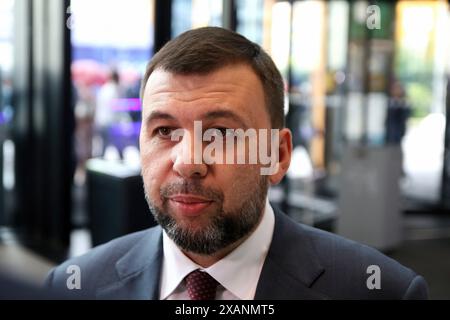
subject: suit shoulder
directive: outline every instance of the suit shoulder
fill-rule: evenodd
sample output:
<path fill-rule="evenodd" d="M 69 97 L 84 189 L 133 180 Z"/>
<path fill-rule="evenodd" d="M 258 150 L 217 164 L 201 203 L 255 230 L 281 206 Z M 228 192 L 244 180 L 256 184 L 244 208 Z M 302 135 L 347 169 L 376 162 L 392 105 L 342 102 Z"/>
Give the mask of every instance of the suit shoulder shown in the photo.
<path fill-rule="evenodd" d="M 58 266 L 51 270 L 46 280 L 47 286 L 59 289 L 65 289 L 67 278 L 71 275 L 67 273 L 70 266 L 75 266 L 81 270 L 83 281 L 86 293 L 89 289 L 98 287 L 109 282 L 113 279 L 118 279 L 116 268 L 116 263 L 139 242 L 149 235 L 159 232 L 158 227 L 145 230 L 137 232 L 120 237 L 98 246 L 92 249 L 83 255 L 69 259 Z"/>
<path fill-rule="evenodd" d="M 297 223 L 290 219 L 291 223 L 287 223 L 289 232 L 293 238 L 291 241 L 303 241 L 309 243 L 319 263 L 324 269 L 323 275 L 319 277 L 315 286 L 331 297 L 355 299 L 367 298 L 398 299 L 412 297 L 426 297 L 426 283 L 424 279 L 408 268 L 374 248 L 329 232 L 312 227 Z M 368 290 L 367 279 L 376 272 L 380 274 L 382 290 Z"/>
<path fill-rule="evenodd" d="M 367 245 L 358 242 L 333 233 L 308 226 L 300 225 L 300 226 L 309 237 L 314 245 L 314 247 L 319 256 L 326 257 L 326 259 L 322 259 L 323 264 L 327 264 L 332 263 L 334 266 L 355 264 L 368 265 L 366 266 L 376 265 L 384 268 L 391 273 L 402 275 L 405 279 L 411 279 L 416 275 L 413 271 L 376 249 Z"/>

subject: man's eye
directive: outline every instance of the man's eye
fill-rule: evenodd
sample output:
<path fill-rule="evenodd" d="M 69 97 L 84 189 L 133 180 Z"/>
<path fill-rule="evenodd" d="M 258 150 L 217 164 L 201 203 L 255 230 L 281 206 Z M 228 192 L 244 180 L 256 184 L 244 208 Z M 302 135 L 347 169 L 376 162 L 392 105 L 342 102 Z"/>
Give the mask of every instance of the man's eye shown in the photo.
<path fill-rule="evenodd" d="M 169 127 L 160 127 L 156 129 L 155 132 L 158 136 L 165 138 L 169 138 L 171 135 L 173 131 L 173 129 Z"/>
<path fill-rule="evenodd" d="M 224 137 L 228 134 L 227 132 L 228 128 L 223 128 L 220 127 L 216 128 L 212 128 L 215 130 L 215 134 L 218 135 L 222 135 L 220 136 Z"/>

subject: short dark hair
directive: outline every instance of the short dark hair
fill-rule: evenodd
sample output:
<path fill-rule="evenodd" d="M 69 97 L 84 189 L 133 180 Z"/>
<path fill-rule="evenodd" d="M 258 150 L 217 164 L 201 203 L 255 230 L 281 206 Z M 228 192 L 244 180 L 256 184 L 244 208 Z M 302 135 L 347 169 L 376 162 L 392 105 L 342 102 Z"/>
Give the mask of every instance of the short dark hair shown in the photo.
<path fill-rule="evenodd" d="M 168 72 L 179 74 L 206 74 L 228 65 L 242 63 L 250 65 L 261 81 L 264 90 L 266 107 L 270 116 L 272 128 L 284 128 L 284 85 L 282 77 L 271 58 L 259 45 L 252 42 L 243 36 L 229 30 L 217 27 L 204 27 L 190 30 L 171 40 L 154 56 L 147 66 L 146 72 L 141 85 L 141 96 L 143 100 L 145 87 L 149 77 L 155 69 L 160 68 Z"/>

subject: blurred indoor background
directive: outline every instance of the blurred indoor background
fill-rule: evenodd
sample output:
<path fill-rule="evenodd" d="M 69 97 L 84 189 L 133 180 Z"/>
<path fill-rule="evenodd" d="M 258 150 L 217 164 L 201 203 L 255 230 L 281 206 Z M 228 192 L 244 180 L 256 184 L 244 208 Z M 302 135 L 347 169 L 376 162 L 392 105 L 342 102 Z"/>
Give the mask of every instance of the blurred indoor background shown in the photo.
<path fill-rule="evenodd" d="M 447 125 L 450 106 L 450 6 L 448 1 L 348 1 L 194 0 L 0 0 L 0 269 L 35 283 L 41 283 L 52 266 L 118 236 L 154 225 L 144 198 L 139 163 L 138 137 L 140 128 L 140 82 L 147 62 L 166 41 L 189 29 L 204 26 L 220 26 L 237 31 L 263 47 L 272 56 L 285 79 L 287 124 L 294 133 L 294 155 L 289 174 L 280 185 L 269 190 L 271 201 L 296 220 L 374 246 L 424 276 L 429 283 L 431 299 L 450 299 L 450 129 Z"/>

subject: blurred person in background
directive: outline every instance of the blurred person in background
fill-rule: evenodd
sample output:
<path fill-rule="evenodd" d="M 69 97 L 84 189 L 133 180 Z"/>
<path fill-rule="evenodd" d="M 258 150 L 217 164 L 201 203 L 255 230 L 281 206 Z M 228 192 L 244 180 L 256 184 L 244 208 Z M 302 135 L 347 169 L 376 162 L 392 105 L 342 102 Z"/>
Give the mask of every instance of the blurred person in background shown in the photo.
<path fill-rule="evenodd" d="M 2 119 L 3 125 L 10 124 L 12 120 L 13 116 L 13 106 L 12 108 L 13 100 L 13 88 L 11 75 L 5 73 L 0 75 L 0 111 Z"/>
<path fill-rule="evenodd" d="M 399 145 L 406 132 L 407 122 L 410 116 L 411 112 L 411 108 L 409 104 L 406 99 L 406 95 L 405 90 L 402 84 L 398 81 L 394 81 L 392 85 L 390 90 L 391 96 L 389 99 L 386 118 L 385 124 L 386 128 L 386 143 L 388 144 Z"/>
<path fill-rule="evenodd" d="M 75 174 L 75 181 L 78 185 L 82 185 L 85 180 L 85 169 L 86 161 L 94 155 L 92 145 L 94 134 L 95 97 L 93 92 L 91 86 L 81 83 L 73 87 L 73 98 L 75 106 L 75 117 L 76 121 L 75 134 L 75 149 L 77 161 L 77 166 Z"/>
<path fill-rule="evenodd" d="M 116 100 L 122 97 L 122 90 L 120 84 L 120 77 L 118 71 L 114 69 L 112 69 L 105 84 L 102 85 L 98 92 L 96 100 L 95 119 L 95 129 L 97 136 L 101 138 L 101 154 L 103 157 L 105 151 L 108 146 L 113 144 L 110 133 L 111 127 L 115 121 L 115 115 L 114 106 Z"/>
<path fill-rule="evenodd" d="M 128 87 L 125 94 L 126 98 L 131 99 L 139 98 L 140 96 L 140 91 L 142 79 L 142 77 L 140 77 Z M 139 112 L 132 111 L 128 113 L 132 122 L 140 122 L 141 120 L 141 116 L 140 112 Z"/>
<path fill-rule="evenodd" d="M 159 226 L 119 238 L 93 249 L 85 255 L 67 261 L 50 272 L 46 281 L 49 287 L 64 291 L 69 276 L 66 271 L 73 265 L 80 269 L 80 289 L 68 293 L 93 295 L 100 299 L 189 299 L 193 300 L 234 299 L 427 299 L 427 285 L 424 278 L 372 248 L 321 230 L 297 223 L 269 203 L 267 196 L 269 186 L 280 182 L 289 168 L 292 154 L 292 136 L 290 130 L 285 128 L 283 80 L 273 61 L 263 49 L 242 36 L 226 29 L 208 27 L 189 31 L 170 41 L 154 56 L 147 68 L 141 92 L 143 104 L 140 142 L 142 173 L 147 202 Z M 204 129 L 211 129 L 218 136 L 228 134 L 226 129 L 264 129 L 277 131 L 275 170 L 266 175 L 261 174 L 263 163 L 223 164 L 192 161 L 194 121 L 201 121 Z"/>

